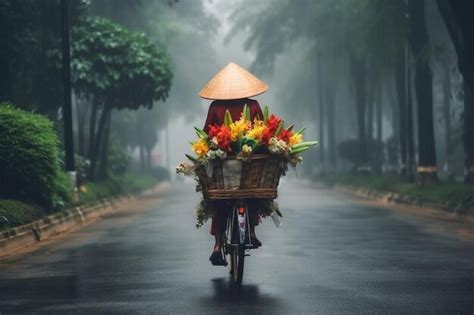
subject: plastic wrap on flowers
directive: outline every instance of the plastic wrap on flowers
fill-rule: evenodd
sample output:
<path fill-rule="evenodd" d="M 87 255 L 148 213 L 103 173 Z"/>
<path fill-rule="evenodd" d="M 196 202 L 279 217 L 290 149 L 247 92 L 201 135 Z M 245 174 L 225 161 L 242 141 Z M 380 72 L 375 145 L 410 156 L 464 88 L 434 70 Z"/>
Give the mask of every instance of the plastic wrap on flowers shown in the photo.
<path fill-rule="evenodd" d="M 225 160 L 222 164 L 223 181 L 224 185 L 224 189 L 233 190 L 239 189 L 241 181 L 242 167 L 242 161 L 238 160 Z"/>

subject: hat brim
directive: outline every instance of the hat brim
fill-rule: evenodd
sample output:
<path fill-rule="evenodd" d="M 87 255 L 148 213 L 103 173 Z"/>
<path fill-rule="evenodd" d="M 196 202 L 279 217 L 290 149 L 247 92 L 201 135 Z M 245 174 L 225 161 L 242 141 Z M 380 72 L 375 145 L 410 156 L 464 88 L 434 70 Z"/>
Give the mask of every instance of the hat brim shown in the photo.
<path fill-rule="evenodd" d="M 268 85 L 251 73 L 234 63 L 230 63 L 218 72 L 204 87 L 198 95 L 202 98 L 212 100 L 228 100 L 245 98 L 259 95 L 268 90 Z"/>

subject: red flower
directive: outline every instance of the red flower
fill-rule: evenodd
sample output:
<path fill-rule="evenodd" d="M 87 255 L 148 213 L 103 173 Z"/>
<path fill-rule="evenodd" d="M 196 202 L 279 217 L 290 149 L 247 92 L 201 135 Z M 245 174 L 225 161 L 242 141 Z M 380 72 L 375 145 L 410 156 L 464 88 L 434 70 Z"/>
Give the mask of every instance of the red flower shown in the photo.
<path fill-rule="evenodd" d="M 263 133 L 262 138 L 262 143 L 268 144 L 271 138 L 274 136 L 275 132 L 276 131 L 272 131 L 270 128 L 266 128 Z"/>
<path fill-rule="evenodd" d="M 270 130 L 274 132 L 276 132 L 281 121 L 282 120 L 273 114 L 268 118 L 267 123 L 267 125 Z"/>
<path fill-rule="evenodd" d="M 208 135 L 210 139 L 216 138 L 217 140 L 217 144 L 219 148 L 227 152 L 231 152 L 231 134 L 229 128 L 228 128 L 224 125 L 220 126 L 216 125 L 210 125 Z"/>
<path fill-rule="evenodd" d="M 208 134 L 209 139 L 211 139 L 217 136 L 217 135 L 220 131 L 221 127 L 217 125 L 209 125 L 209 129 Z"/>
<path fill-rule="evenodd" d="M 264 143 L 268 144 L 271 138 L 274 137 L 277 130 L 282 120 L 273 114 L 268 118 L 267 123 L 267 127 L 263 133 L 262 138 L 262 143 Z"/>
<path fill-rule="evenodd" d="M 287 143 L 289 143 L 290 137 L 292 136 L 292 132 L 285 129 L 282 129 L 282 130 L 278 137 L 277 136 L 278 140 L 282 140 L 286 142 Z"/>
<path fill-rule="evenodd" d="M 222 127 L 218 135 L 217 136 L 218 146 L 223 150 L 227 152 L 231 152 L 232 151 L 231 146 L 231 142 L 232 142 L 231 138 L 231 134 L 229 129 L 227 127 L 223 126 Z"/>

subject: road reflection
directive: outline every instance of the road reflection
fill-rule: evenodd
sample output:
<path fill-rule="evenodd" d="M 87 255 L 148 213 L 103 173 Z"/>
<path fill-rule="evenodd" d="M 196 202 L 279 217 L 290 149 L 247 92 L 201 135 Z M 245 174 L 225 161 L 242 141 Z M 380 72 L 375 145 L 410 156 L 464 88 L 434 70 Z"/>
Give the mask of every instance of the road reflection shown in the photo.
<path fill-rule="evenodd" d="M 212 289 L 212 293 L 202 297 L 201 301 L 204 308 L 211 308 L 220 307 L 224 309 L 224 311 L 237 311 L 245 312 L 247 308 L 254 311 L 257 309 L 266 313 L 272 313 L 272 314 L 284 312 L 285 307 L 277 297 L 274 297 L 263 291 L 259 285 L 255 284 L 249 284 L 243 283 L 240 287 L 234 284 L 230 276 L 228 277 L 224 277 L 211 279 Z"/>

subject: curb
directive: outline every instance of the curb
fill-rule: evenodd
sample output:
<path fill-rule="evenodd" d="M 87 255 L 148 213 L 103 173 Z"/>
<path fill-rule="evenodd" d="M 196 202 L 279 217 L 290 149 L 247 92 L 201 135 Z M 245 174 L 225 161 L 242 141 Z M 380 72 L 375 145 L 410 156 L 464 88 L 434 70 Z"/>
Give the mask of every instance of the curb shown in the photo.
<path fill-rule="evenodd" d="M 75 207 L 62 212 L 53 214 L 28 224 L 16 227 L 0 233 L 0 258 L 4 257 L 17 251 L 44 241 L 53 236 L 61 234 L 78 228 L 82 226 L 114 212 L 119 205 L 135 199 L 132 195 L 125 197 L 120 197 L 103 199 L 93 204 Z"/>
<path fill-rule="evenodd" d="M 413 207 L 425 209 L 429 209 L 438 211 L 449 214 L 454 215 L 460 219 L 474 223 L 474 213 L 473 209 L 464 209 L 459 205 L 448 203 L 449 202 L 443 203 L 425 202 L 411 198 L 405 195 L 392 192 L 385 192 L 364 188 L 336 184 L 334 187 L 335 190 L 345 193 L 347 193 L 361 197 L 370 199 L 379 200 L 387 204 L 403 205 Z M 471 212 L 472 214 L 466 214 L 466 212 Z"/>

